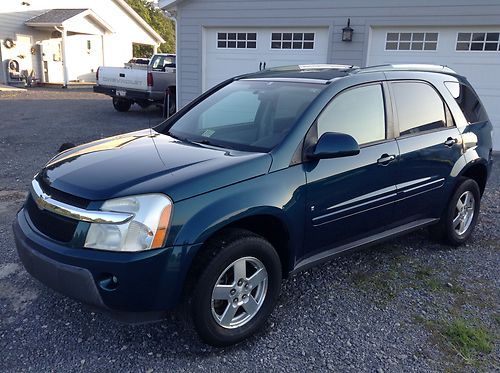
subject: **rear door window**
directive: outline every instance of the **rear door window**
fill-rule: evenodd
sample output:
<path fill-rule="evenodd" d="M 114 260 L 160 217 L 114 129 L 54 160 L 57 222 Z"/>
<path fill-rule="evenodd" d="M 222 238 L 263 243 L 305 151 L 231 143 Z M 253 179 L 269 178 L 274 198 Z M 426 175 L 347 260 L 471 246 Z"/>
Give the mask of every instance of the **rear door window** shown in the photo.
<path fill-rule="evenodd" d="M 443 101 L 434 88 L 428 84 L 421 82 L 393 82 L 391 85 L 395 100 L 395 104 L 398 118 L 400 135 L 402 136 L 446 127 L 446 120 L 445 107 Z"/>
<path fill-rule="evenodd" d="M 445 82 L 445 85 L 455 99 L 457 103 L 460 107 L 466 119 L 470 123 L 474 123 L 488 120 L 487 114 L 478 97 L 472 89 L 466 85 L 462 84 L 458 82 Z"/>

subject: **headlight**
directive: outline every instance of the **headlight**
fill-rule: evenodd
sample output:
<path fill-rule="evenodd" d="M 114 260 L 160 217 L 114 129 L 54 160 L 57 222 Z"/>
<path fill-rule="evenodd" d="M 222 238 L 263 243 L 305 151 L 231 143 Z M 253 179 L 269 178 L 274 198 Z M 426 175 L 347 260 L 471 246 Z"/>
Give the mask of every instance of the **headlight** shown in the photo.
<path fill-rule="evenodd" d="M 108 224 L 92 223 L 88 231 L 84 247 L 102 250 L 129 252 L 134 252 L 152 249 L 160 248 L 164 245 L 169 226 L 172 209 L 172 201 L 166 196 L 162 194 L 147 194 L 107 200 L 99 210 L 105 211 L 130 213 L 134 215 L 132 219 L 122 224 Z"/>

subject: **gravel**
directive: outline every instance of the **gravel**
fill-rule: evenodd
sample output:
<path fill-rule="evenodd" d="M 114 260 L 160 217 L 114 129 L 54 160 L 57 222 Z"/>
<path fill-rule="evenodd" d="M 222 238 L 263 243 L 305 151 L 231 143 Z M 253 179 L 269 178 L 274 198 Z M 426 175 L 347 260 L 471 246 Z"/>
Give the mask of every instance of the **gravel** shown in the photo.
<path fill-rule="evenodd" d="M 158 323 L 142 325 L 120 324 L 46 288 L 28 275 L 20 263 L 15 251 L 11 222 L 22 202 L 31 178 L 64 142 L 82 143 L 99 138 L 146 127 L 161 121 L 160 112 L 156 107 L 143 110 L 136 107 L 129 113 L 118 113 L 113 109 L 109 98 L 83 90 L 49 90 L 33 89 L 26 92 L 0 94 L 0 248 L 0 372 L 41 371 L 122 371 L 145 372 L 168 371 L 300 371 L 373 372 L 496 371 L 500 369 L 499 333 L 500 305 L 500 172 L 496 165 L 483 199 L 481 218 L 473 237 L 467 245 L 454 249 L 432 242 L 425 229 L 364 251 L 350 254 L 292 277 L 284 282 L 279 302 L 265 328 L 252 338 L 234 347 L 218 349 L 203 345 L 174 312 L 168 319 Z M 443 338 L 440 326 L 458 317 L 485 327 L 493 335 L 493 349 L 489 354 L 477 355 L 473 364 L 467 364 Z"/>

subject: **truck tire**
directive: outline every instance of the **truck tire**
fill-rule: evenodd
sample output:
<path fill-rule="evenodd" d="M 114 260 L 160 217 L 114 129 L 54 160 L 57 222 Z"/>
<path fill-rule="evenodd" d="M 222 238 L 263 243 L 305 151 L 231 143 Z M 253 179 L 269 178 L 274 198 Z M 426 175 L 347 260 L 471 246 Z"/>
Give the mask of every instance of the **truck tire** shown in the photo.
<path fill-rule="evenodd" d="M 132 101 L 128 99 L 119 98 L 117 97 L 113 97 L 113 105 L 116 110 L 120 112 L 127 112 L 130 108 L 132 104 Z"/>
<path fill-rule="evenodd" d="M 176 113 L 176 97 L 175 93 L 171 95 L 171 100 L 169 110 L 169 116 L 170 116 Z"/>

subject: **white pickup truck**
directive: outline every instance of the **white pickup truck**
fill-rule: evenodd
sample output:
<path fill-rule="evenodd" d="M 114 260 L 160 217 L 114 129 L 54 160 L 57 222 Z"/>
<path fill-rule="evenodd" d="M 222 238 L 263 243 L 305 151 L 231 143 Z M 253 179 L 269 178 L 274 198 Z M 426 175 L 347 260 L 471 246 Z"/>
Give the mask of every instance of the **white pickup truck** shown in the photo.
<path fill-rule="evenodd" d="M 121 112 L 128 111 L 134 102 L 144 108 L 154 104 L 163 104 L 167 93 L 169 97 L 168 101 L 169 105 L 168 113 L 171 114 L 175 112 L 176 64 L 176 56 L 172 54 L 154 54 L 148 65 L 132 64 L 125 64 L 125 67 L 99 67 L 96 74 L 97 83 L 94 87 L 94 92 L 106 94 L 112 97 L 115 109 Z"/>

